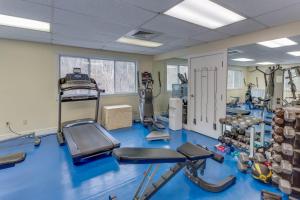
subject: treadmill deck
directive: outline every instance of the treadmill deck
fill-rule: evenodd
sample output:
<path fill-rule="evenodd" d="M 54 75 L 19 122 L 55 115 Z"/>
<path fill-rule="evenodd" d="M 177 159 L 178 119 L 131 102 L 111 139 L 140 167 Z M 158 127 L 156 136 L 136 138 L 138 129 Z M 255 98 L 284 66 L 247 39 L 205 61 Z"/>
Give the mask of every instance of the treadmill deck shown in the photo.
<path fill-rule="evenodd" d="M 120 146 L 120 143 L 113 138 L 110 134 L 97 123 L 87 123 L 85 124 L 76 125 L 69 127 L 63 128 L 63 133 L 67 143 L 68 147 L 73 159 L 87 157 L 91 156 L 95 154 L 100 154 L 108 152 L 115 148 Z"/>

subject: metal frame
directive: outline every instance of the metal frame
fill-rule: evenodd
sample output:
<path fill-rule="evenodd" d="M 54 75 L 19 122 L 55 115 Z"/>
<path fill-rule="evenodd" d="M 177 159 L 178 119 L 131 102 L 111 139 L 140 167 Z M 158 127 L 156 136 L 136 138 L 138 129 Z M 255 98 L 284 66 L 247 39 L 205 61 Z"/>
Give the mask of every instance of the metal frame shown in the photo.
<path fill-rule="evenodd" d="M 61 118 L 62 112 L 61 106 L 62 108 L 62 96 L 64 92 L 65 91 L 76 90 L 80 88 L 78 87 L 70 87 L 65 89 L 61 88 L 61 84 L 60 83 L 61 77 L 58 81 L 58 105 L 58 134 L 62 134 L 62 125 Z M 90 90 L 95 90 L 97 93 L 96 106 L 94 122 L 97 122 L 98 120 L 99 111 L 100 97 L 101 90 L 98 87 L 97 83 L 94 83 L 95 87 L 93 89 L 91 86 Z M 86 89 L 88 88 L 82 87 L 82 89 Z"/>
<path fill-rule="evenodd" d="M 166 184 L 180 171 L 185 167 L 185 175 L 194 183 L 203 189 L 210 192 L 220 192 L 226 189 L 235 183 L 236 179 L 234 176 L 229 176 L 222 180 L 217 183 L 208 183 L 198 175 L 203 175 L 206 167 L 206 159 L 208 158 L 204 158 L 195 161 L 189 160 L 184 161 L 186 162 L 180 162 L 176 163 L 165 172 L 154 182 L 153 179 L 158 173 L 159 168 L 161 164 L 151 164 L 145 172 L 143 178 L 136 191 L 133 197 L 133 200 L 148 200 Z M 117 196 L 110 196 L 110 200 L 117 200 Z M 214 159 L 213 157 L 210 158 Z"/>

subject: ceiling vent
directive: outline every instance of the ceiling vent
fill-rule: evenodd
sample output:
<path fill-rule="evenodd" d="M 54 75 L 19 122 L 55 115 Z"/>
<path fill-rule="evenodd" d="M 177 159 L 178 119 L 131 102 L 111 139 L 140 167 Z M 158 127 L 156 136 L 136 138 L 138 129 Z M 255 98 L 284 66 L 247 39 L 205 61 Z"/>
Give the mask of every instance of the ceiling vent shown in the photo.
<path fill-rule="evenodd" d="M 244 53 L 242 51 L 238 50 L 228 50 L 228 55 L 231 56 L 238 54 Z"/>
<path fill-rule="evenodd" d="M 132 38 L 147 40 L 150 40 L 162 34 L 157 32 L 156 32 L 143 29 L 137 29 L 132 31 L 125 35 Z"/>

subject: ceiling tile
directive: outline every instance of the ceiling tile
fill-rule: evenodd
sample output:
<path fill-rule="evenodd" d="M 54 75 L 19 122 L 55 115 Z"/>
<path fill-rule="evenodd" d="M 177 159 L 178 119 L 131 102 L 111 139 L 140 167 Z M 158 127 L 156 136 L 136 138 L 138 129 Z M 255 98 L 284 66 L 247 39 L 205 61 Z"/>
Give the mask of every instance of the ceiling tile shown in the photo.
<path fill-rule="evenodd" d="M 51 6 L 53 1 L 54 0 L 23 0 L 26 1 L 35 3 Z"/>
<path fill-rule="evenodd" d="M 163 12 L 167 10 L 175 5 L 179 3 L 184 0 L 120 0 L 126 2 L 127 2 L 133 5 L 149 10 L 156 12 Z"/>
<path fill-rule="evenodd" d="M 238 50 L 242 53 L 238 54 L 229 55 L 229 57 L 228 61 L 230 65 L 249 66 L 255 66 L 257 62 L 262 62 L 266 61 L 273 62 L 277 64 L 298 64 L 300 61 L 300 57 L 295 57 L 287 54 L 286 52 L 298 50 L 300 50 L 300 45 L 289 46 L 278 48 L 272 48 L 274 49 L 269 48 L 256 44 L 252 44 L 250 45 L 242 46 L 233 48 L 230 50 Z M 250 58 L 255 60 L 256 61 L 246 62 L 242 62 L 232 61 L 233 58 L 239 58 L 241 57 Z M 298 37 L 291 37 L 292 40 L 296 41 L 300 41 L 300 36 L 296 36 Z"/>
<path fill-rule="evenodd" d="M 103 49 L 101 48 L 105 45 L 104 44 L 100 42 L 96 42 L 91 40 L 83 40 L 76 38 L 71 38 L 66 36 L 60 35 L 56 35 L 56 33 L 53 37 L 52 43 L 55 44 L 71 46 L 86 48 L 99 49 Z"/>
<path fill-rule="evenodd" d="M 163 44 L 175 41 L 180 39 L 180 38 L 172 36 L 166 34 L 162 34 L 158 36 L 154 38 L 153 37 L 153 41 L 159 42 L 161 43 L 165 43 Z"/>
<path fill-rule="evenodd" d="M 20 0 L 0 0 L 0 13 L 3 14 L 9 15 L 37 20 L 49 22 L 51 21 L 51 7 L 37 4 Z"/>
<path fill-rule="evenodd" d="M 53 23 L 56 24 L 60 24 L 67 25 L 67 27 L 73 27 L 79 29 L 81 29 L 81 33 L 88 32 L 93 32 L 97 38 L 96 34 L 97 35 L 104 34 L 116 35 L 120 37 L 125 34 L 132 30 L 134 28 L 128 26 L 111 23 L 106 22 L 101 19 L 101 18 L 82 15 L 83 14 L 77 14 L 72 12 L 64 11 L 59 9 L 55 9 Z"/>
<path fill-rule="evenodd" d="M 300 7 L 300 3 L 295 5 L 282 9 L 269 13 L 260 16 L 256 18 L 255 19 L 260 22 L 269 26 L 276 26 L 291 22 L 300 20 L 300 11 L 299 13 Z"/>
<path fill-rule="evenodd" d="M 156 14 L 128 4 L 119 0 L 85 0 L 87 1 L 79 0 L 55 0 L 55 7 L 60 8 L 78 13 L 81 13 L 86 15 L 95 16 L 104 21 L 120 24 L 132 26 L 138 26 L 142 24 L 146 21 L 154 17 Z"/>
<path fill-rule="evenodd" d="M 171 17 L 164 15 L 159 15 L 147 23 L 142 26 L 142 28 L 148 29 L 159 32 L 167 34 L 171 36 L 183 38 L 188 38 L 195 34 L 204 32 L 208 30 L 208 29 L 187 22 Z"/>
<path fill-rule="evenodd" d="M 114 41 L 119 38 L 119 36 L 104 34 L 105 33 L 98 34 L 94 34 L 96 33 L 101 29 L 97 28 L 91 27 L 88 29 L 84 29 L 78 26 L 79 27 L 75 27 L 59 24 L 53 24 L 53 26 L 52 31 L 53 35 L 63 35 L 64 37 L 68 37 L 71 39 L 75 39 L 88 40 L 100 42 L 109 42 Z"/>
<path fill-rule="evenodd" d="M 203 33 L 202 33 L 192 36 L 192 38 L 198 40 L 206 42 L 214 41 L 222 39 L 224 39 L 230 36 L 229 34 L 217 32 L 218 31 L 208 31 Z"/>
<path fill-rule="evenodd" d="M 0 38 L 5 38 L 12 39 L 29 41 L 40 42 L 45 42 L 50 43 L 51 41 L 51 34 L 46 32 L 35 31 L 26 29 L 23 29 L 11 27 L 0 26 Z"/>
<path fill-rule="evenodd" d="M 171 47 L 184 47 L 182 48 L 189 47 L 194 45 L 198 45 L 204 42 L 202 41 L 201 41 L 193 39 L 178 39 L 180 40 L 173 41 L 166 44 L 166 46 Z"/>
<path fill-rule="evenodd" d="M 240 14 L 243 14 L 249 17 L 254 17 L 265 13 L 283 8 L 296 3 L 299 3 L 299 0 L 212 0 L 215 2 L 227 8 L 237 12 Z"/>
<path fill-rule="evenodd" d="M 150 51 L 155 48 L 149 48 L 132 45 L 129 45 L 116 42 L 112 42 L 105 44 L 103 47 L 103 49 L 107 50 L 116 51 L 124 52 L 135 53 L 142 54 L 142 52 L 146 52 Z"/>
<path fill-rule="evenodd" d="M 225 33 L 231 35 L 231 36 L 243 34 L 253 32 L 267 28 L 267 27 L 255 21 L 250 19 L 248 19 L 226 26 L 216 29 L 219 32 Z"/>

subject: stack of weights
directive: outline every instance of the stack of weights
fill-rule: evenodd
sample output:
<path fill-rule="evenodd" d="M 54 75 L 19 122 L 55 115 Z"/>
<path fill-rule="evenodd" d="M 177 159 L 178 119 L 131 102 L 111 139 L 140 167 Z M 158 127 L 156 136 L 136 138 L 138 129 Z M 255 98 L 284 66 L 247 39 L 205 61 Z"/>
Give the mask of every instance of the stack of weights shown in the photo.
<path fill-rule="evenodd" d="M 300 108 L 290 107 L 292 108 L 279 108 L 275 110 L 275 115 L 272 121 L 272 132 L 273 144 L 271 150 L 272 169 L 273 173 L 272 178 L 272 183 L 278 186 L 281 191 L 291 196 L 291 198 L 300 199 Z"/>

